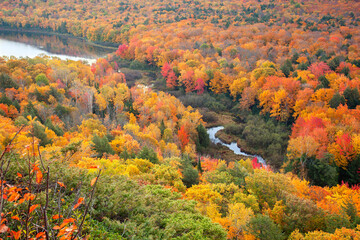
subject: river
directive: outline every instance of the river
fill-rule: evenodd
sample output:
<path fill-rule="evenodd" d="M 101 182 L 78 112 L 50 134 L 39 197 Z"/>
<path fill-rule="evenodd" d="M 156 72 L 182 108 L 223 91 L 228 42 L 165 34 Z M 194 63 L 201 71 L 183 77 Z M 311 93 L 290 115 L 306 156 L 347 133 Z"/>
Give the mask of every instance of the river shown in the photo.
<path fill-rule="evenodd" d="M 115 51 L 115 48 L 104 47 L 92 44 L 82 39 L 75 38 L 64 36 L 35 33 L 30 33 L 7 31 L 0 31 L 0 56 L 6 56 L 8 57 L 13 56 L 18 58 L 25 57 L 33 58 L 34 57 L 43 54 L 52 57 L 56 57 L 64 60 L 68 59 L 77 61 L 79 60 L 88 62 L 90 64 L 96 62 L 97 58 L 106 56 L 106 55 Z"/>
<path fill-rule="evenodd" d="M 207 129 L 207 132 L 209 135 L 210 140 L 215 144 L 220 144 L 227 147 L 228 148 L 238 155 L 242 155 L 246 157 L 250 157 L 254 158 L 256 157 L 258 161 L 259 162 L 265 166 L 267 166 L 265 159 L 258 155 L 253 155 L 243 152 L 238 146 L 236 142 L 233 142 L 229 144 L 225 143 L 220 139 L 215 136 L 217 132 L 225 128 L 222 126 L 216 126 L 218 127 L 214 127 Z"/>

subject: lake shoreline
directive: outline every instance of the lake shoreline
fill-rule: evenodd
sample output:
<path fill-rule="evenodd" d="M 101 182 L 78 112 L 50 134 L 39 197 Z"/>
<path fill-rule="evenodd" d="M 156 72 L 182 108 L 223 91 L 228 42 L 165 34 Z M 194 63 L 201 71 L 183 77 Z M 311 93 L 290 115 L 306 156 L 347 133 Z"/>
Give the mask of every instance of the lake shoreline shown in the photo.
<path fill-rule="evenodd" d="M 106 48 L 112 50 L 116 51 L 118 48 L 117 46 L 121 44 L 110 43 L 100 42 L 94 42 L 90 41 L 86 38 L 82 37 L 78 37 L 71 34 L 61 33 L 53 32 L 49 32 L 44 30 L 38 29 L 16 29 L 12 28 L 0 27 L 0 32 L 3 31 L 3 32 L 7 31 L 21 33 L 30 33 L 47 35 L 52 36 L 58 36 L 70 38 L 83 40 L 86 41 L 87 44 L 92 45 L 98 47 Z"/>

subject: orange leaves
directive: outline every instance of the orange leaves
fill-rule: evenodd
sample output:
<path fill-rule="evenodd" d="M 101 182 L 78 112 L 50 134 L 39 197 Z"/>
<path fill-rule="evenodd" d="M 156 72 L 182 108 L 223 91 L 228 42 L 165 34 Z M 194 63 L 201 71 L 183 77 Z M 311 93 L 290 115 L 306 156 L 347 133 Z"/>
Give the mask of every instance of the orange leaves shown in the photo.
<path fill-rule="evenodd" d="M 17 231 L 19 232 L 11 231 L 11 233 L 15 239 L 20 239 L 21 235 L 21 230 Z"/>
<path fill-rule="evenodd" d="M 91 186 L 93 186 L 97 180 L 97 177 L 95 177 L 95 178 L 91 180 Z"/>
<path fill-rule="evenodd" d="M 63 218 L 63 215 L 61 215 L 57 214 L 53 216 L 52 219 L 58 219 Z"/>
<path fill-rule="evenodd" d="M 0 233 L 4 233 L 8 231 L 9 227 L 4 224 L 3 223 L 0 227 Z"/>
<path fill-rule="evenodd" d="M 67 187 L 63 184 L 65 183 L 60 182 L 56 182 L 60 185 L 60 187 L 66 188 Z"/>
<path fill-rule="evenodd" d="M 78 202 L 74 205 L 73 210 L 75 210 L 77 208 L 83 203 L 84 199 L 85 198 L 80 197 L 78 200 Z"/>
<path fill-rule="evenodd" d="M 16 220 L 20 221 L 20 218 L 17 216 L 13 216 L 10 218 Z"/>
<path fill-rule="evenodd" d="M 36 183 L 39 184 L 41 183 L 43 176 L 42 172 L 40 170 L 36 172 Z"/>
<path fill-rule="evenodd" d="M 40 206 L 39 204 L 34 204 L 36 205 L 32 205 L 29 210 L 29 213 L 32 213 L 36 208 Z"/>
<path fill-rule="evenodd" d="M 40 238 L 45 239 L 46 235 L 45 232 L 39 232 L 36 236 L 35 238 L 38 239 L 42 239 Z"/>
<path fill-rule="evenodd" d="M 66 218 L 60 226 L 57 226 L 53 227 L 54 230 L 58 230 L 63 229 L 66 225 L 70 223 L 73 223 L 77 220 L 73 218 L 68 218 L 67 220 Z"/>
<path fill-rule="evenodd" d="M 182 126 L 178 131 L 178 135 L 181 145 L 181 149 L 184 150 L 186 145 L 189 143 L 189 136 L 187 131 L 186 131 L 184 126 Z"/>
<path fill-rule="evenodd" d="M 59 239 L 70 239 L 70 238 L 77 228 L 76 224 L 75 226 L 76 219 L 72 218 L 67 218 L 69 219 L 65 219 L 60 226 L 56 226 L 52 228 L 55 230 L 59 230 L 57 237 L 62 237 Z M 70 226 L 68 226 L 69 223 L 74 223 Z"/>

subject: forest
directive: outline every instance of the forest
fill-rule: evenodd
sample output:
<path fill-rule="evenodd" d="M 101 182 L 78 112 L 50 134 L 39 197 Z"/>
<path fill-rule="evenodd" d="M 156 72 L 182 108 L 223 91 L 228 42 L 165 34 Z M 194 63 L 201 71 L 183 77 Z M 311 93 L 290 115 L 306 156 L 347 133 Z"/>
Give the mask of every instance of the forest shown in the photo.
<path fill-rule="evenodd" d="M 98 0 L 34 1 L 5 1 L 0 2 L 0 28 L 20 31 L 45 32 L 83 38 L 95 43 L 117 46 L 117 50 L 92 64 L 46 57 L 26 58 L 0 57 L 0 212 L 0 239 L 11 239 L 360 239 L 360 15 L 360 2 L 354 1 L 202 1 L 108 1 Z M 266 159 L 267 166 L 263 166 L 256 158 L 235 158 L 217 153 L 219 147 L 210 143 L 206 127 L 224 125 L 217 136 L 228 143 L 234 141 L 250 154 L 259 154 Z"/>

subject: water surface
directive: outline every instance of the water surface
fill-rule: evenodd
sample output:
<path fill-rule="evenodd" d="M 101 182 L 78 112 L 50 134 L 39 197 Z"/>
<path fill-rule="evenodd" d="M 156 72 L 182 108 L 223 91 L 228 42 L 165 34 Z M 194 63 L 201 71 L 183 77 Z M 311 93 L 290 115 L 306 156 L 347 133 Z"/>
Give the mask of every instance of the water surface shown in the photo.
<path fill-rule="evenodd" d="M 266 162 L 261 156 L 257 155 L 252 155 L 242 151 L 241 148 L 239 148 L 236 142 L 233 142 L 229 144 L 225 143 L 220 139 L 215 136 L 217 132 L 225 128 L 222 126 L 217 126 L 219 127 L 215 127 L 209 128 L 208 127 L 207 132 L 209 135 L 210 140 L 215 144 L 220 144 L 224 146 L 225 146 L 231 150 L 237 155 L 242 155 L 248 157 L 252 157 L 252 158 L 256 157 L 258 161 L 259 162 L 266 166 Z"/>
<path fill-rule="evenodd" d="M 86 61 L 90 63 L 95 62 L 97 58 L 106 56 L 107 54 L 115 51 L 115 49 L 94 45 L 82 39 L 63 36 L 34 33 L 30 33 L 6 31 L 0 31 L 0 56 L 13 56 L 18 58 L 23 57 L 27 57 L 31 58 L 43 54 L 53 57 L 57 57 L 64 60 L 68 59 L 78 61 L 76 60 Z"/>

